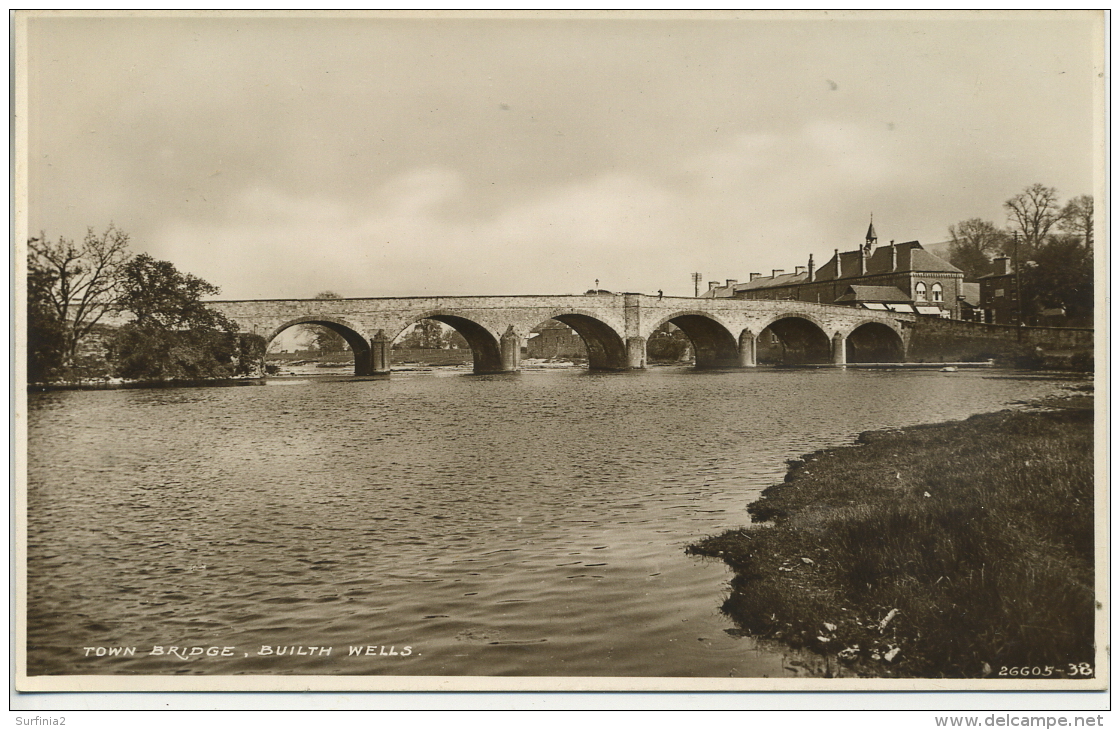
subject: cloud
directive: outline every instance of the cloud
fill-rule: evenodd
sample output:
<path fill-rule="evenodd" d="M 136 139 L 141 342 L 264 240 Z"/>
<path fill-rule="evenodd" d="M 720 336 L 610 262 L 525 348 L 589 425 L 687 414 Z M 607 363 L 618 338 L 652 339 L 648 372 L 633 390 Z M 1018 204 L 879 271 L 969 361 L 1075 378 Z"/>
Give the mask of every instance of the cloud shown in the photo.
<path fill-rule="evenodd" d="M 451 165 L 422 165 L 408 168 L 363 191 L 339 195 L 337 189 L 290 185 L 291 179 L 212 170 L 213 165 L 196 166 L 179 200 L 161 204 L 171 193 L 157 183 L 150 206 L 161 211 L 150 233 L 135 238 L 139 246 L 223 287 L 226 297 L 302 297 L 327 288 L 352 296 L 401 295 L 431 293 L 538 293 L 584 291 L 597 278 L 614 289 L 688 293 L 691 270 L 737 265 L 725 255 L 728 245 L 745 252 L 751 244 L 775 240 L 767 231 L 787 214 L 790 191 L 806 187 L 792 170 L 774 174 L 800 145 L 794 139 L 761 133 L 724 136 L 716 146 L 684 159 L 667 158 L 652 172 L 638 164 L 619 164 L 554 181 L 536 181 L 511 191 L 509 181 L 501 181 L 502 192 L 495 193 L 487 181 Z M 165 145 L 154 156 L 154 166 L 171 165 L 185 156 Z M 783 233 L 804 236 L 800 226 L 787 226 Z M 131 231 L 130 220 L 116 221 Z M 111 184 L 106 191 L 125 189 Z"/>
<path fill-rule="evenodd" d="M 605 286 L 612 275 L 619 289 L 648 277 L 664 280 L 663 264 L 678 255 L 683 199 L 651 181 L 625 174 L 604 175 L 555 188 L 484 218 L 448 215 L 445 208 L 459 204 L 468 195 L 461 175 L 451 169 L 418 168 L 397 176 L 354 205 L 344 207 L 331 199 L 298 197 L 273 188 L 254 188 L 243 193 L 225 221 L 207 222 L 179 219 L 156 234 L 155 246 L 182 266 L 216 283 L 236 282 L 225 286 L 224 296 L 243 298 L 309 295 L 325 288 L 350 296 L 386 296 L 416 294 L 557 293 L 584 291 L 599 277 Z"/>
<path fill-rule="evenodd" d="M 350 296 L 578 292 L 600 280 L 608 289 L 691 294 L 691 272 L 720 280 L 799 263 L 859 244 L 873 210 L 881 238 L 943 240 L 948 224 L 978 215 L 1002 223 L 1001 201 L 1037 180 L 1070 196 L 1090 191 L 1088 22 L 854 20 L 842 22 L 422 22 L 377 20 L 312 23 L 229 18 L 188 21 L 95 18 L 44 20 L 33 24 L 30 163 L 31 229 L 71 236 L 112 221 L 132 234 L 135 247 L 221 285 L 230 298 L 308 296 L 327 288 Z"/>
<path fill-rule="evenodd" d="M 561 183 L 535 185 L 503 202 L 475 205 L 485 194 L 484 183 L 451 166 L 425 165 L 404 170 L 359 196 L 307 195 L 277 186 L 254 185 L 240 191 L 221 219 L 178 218 L 155 234 L 153 246 L 182 267 L 222 286 L 230 298 L 308 297 L 326 288 L 347 296 L 373 296 L 578 293 L 591 287 L 597 278 L 605 289 L 690 294 L 692 271 L 700 271 L 706 279 L 745 278 L 748 272 L 793 267 L 813 254 L 821 261 L 835 248 L 848 249 L 860 244 L 872 211 L 883 240 L 918 238 L 912 227 L 922 202 L 939 176 L 948 188 L 958 169 L 932 151 L 898 142 L 899 133 L 880 123 L 814 119 L 780 132 L 758 131 L 726 135 L 713 144 L 654 172 L 633 168 L 596 172 Z M 933 243 L 951 221 L 937 220 Z"/>

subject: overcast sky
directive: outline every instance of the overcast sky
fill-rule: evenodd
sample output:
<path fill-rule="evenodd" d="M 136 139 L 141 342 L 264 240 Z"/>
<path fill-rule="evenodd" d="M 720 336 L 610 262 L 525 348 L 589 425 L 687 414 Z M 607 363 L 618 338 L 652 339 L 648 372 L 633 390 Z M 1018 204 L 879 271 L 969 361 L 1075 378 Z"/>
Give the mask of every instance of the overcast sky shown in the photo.
<path fill-rule="evenodd" d="M 324 289 L 348 296 L 580 293 L 589 288 L 692 295 L 691 272 L 701 272 L 704 282 L 797 265 L 860 245 L 872 211 L 880 240 L 946 241 L 948 225 L 974 216 L 1005 224 L 1002 202 L 1035 181 L 1057 188 L 1062 199 L 1093 192 L 1095 48 L 1092 13 L 943 17 L 939 16 L 805 15 L 788 22 L 747 14 L 746 19 L 417 19 L 374 17 L 35 17 L 28 25 L 29 230 L 74 238 L 112 223 L 131 234 L 134 251 L 150 253 L 221 287 L 223 298 L 309 297 Z"/>

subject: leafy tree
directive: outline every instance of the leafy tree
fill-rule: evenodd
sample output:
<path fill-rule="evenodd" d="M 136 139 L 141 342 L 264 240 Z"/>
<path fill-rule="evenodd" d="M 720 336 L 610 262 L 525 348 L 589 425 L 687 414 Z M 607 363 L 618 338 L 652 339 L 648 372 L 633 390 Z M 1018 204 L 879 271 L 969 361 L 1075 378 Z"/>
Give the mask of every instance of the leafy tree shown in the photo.
<path fill-rule="evenodd" d="M 444 349 L 469 349 L 470 345 L 462 334 L 453 328 L 444 331 L 444 340 L 443 345 Z"/>
<path fill-rule="evenodd" d="M 265 357 L 268 343 L 263 336 L 249 333 L 238 333 L 229 338 L 231 347 L 230 356 L 234 376 L 258 376 L 263 375 L 265 368 Z"/>
<path fill-rule="evenodd" d="M 317 325 L 304 325 L 303 332 L 311 337 L 311 346 L 320 353 L 332 353 L 343 352 L 349 349 L 349 345 L 341 335 L 331 329 Z M 340 295 L 332 291 L 322 291 L 313 298 L 321 300 L 335 300 L 342 299 Z"/>
<path fill-rule="evenodd" d="M 36 367 L 46 365 L 57 357 L 61 358 L 58 368 L 75 364 L 81 343 L 104 316 L 117 308 L 121 271 L 128 258 L 129 235 L 111 225 L 101 234 L 96 234 L 91 227 L 80 244 L 62 237 L 52 242 L 44 234 L 29 240 L 29 295 L 35 297 L 34 305 L 29 308 L 29 314 L 36 317 L 37 358 Z M 58 347 L 61 351 L 57 356 L 46 351 L 44 347 Z M 45 340 L 48 329 L 53 333 Z"/>
<path fill-rule="evenodd" d="M 1006 232 L 997 228 L 992 222 L 973 217 L 949 227 L 950 238 L 949 261 L 964 272 L 966 280 L 975 281 L 980 277 L 990 273 L 990 263 L 993 257 L 1009 248 L 1011 241 Z"/>
<path fill-rule="evenodd" d="M 419 323 L 418 328 L 421 333 L 421 339 L 422 347 L 426 349 L 443 349 L 445 342 L 444 334 L 445 326 L 441 323 L 435 320 L 429 319 L 424 319 Z"/>
<path fill-rule="evenodd" d="M 66 350 L 66 328 L 51 303 L 49 294 L 53 281 L 50 273 L 42 270 L 33 269 L 28 272 L 27 300 L 27 380 L 31 383 L 43 383 L 62 377 Z"/>
<path fill-rule="evenodd" d="M 211 309 L 201 302 L 201 297 L 220 294 L 219 288 L 194 275 L 179 272 L 171 262 L 156 260 L 148 254 L 139 254 L 122 267 L 120 309 L 133 313 L 137 326 L 152 326 L 168 330 L 199 329 L 220 329 L 236 332 L 236 326 L 218 311 Z"/>
<path fill-rule="evenodd" d="M 1062 219 L 1059 224 L 1060 230 L 1080 238 L 1086 248 L 1093 248 L 1094 200 L 1091 195 L 1081 195 L 1070 200 L 1062 210 Z"/>
<path fill-rule="evenodd" d="M 988 261 L 997 252 L 1015 255 L 1021 290 L 1020 297 L 1024 323 L 1037 324 L 1043 310 L 1064 308 L 1069 325 L 1091 326 L 1093 306 L 1093 246 L 1094 199 L 1088 195 L 1079 195 L 1061 206 L 1055 188 L 1033 184 L 1004 203 L 1008 218 L 1008 228 L 1001 231 L 988 221 L 969 219 L 950 227 L 950 261 L 972 278 L 986 273 Z"/>
<path fill-rule="evenodd" d="M 666 323 L 652 334 L 647 344 L 647 354 L 651 361 L 676 362 L 682 359 L 691 345 L 691 341 L 684 332 L 670 323 Z"/>
<path fill-rule="evenodd" d="M 1034 253 L 1042 247 L 1051 230 L 1062 218 L 1062 210 L 1059 206 L 1056 189 L 1036 183 L 1028 187 L 1004 203 L 1011 231 L 1019 237 L 1020 255 L 1024 260 L 1033 257 Z"/>
<path fill-rule="evenodd" d="M 440 322 L 430 319 L 423 319 L 417 322 L 414 326 L 394 347 L 404 349 L 443 349 L 445 344 L 444 327 Z"/>
<path fill-rule="evenodd" d="M 419 348 L 419 334 L 416 328 L 414 327 L 392 344 L 393 349 L 415 349 Z"/>
<path fill-rule="evenodd" d="M 1085 324 L 1091 321 L 1093 305 L 1093 263 L 1092 252 L 1093 200 L 1091 196 L 1081 194 L 1060 207 L 1055 189 L 1035 184 L 1005 203 L 1012 231 L 1020 235 L 1019 263 L 1024 317 L 1028 322 L 1036 322 L 1042 310 L 1062 308 L 1069 319 Z"/>
<path fill-rule="evenodd" d="M 1091 248 L 1084 247 L 1079 237 L 1054 237 L 1038 250 L 1030 264 L 1023 267 L 1020 274 L 1025 315 L 1033 321 L 1043 310 L 1061 308 L 1069 319 L 1090 327 L 1093 310 L 1093 253 Z"/>
<path fill-rule="evenodd" d="M 123 378 L 142 380 L 190 380 L 234 377 L 240 375 L 255 375 L 261 373 L 265 348 L 264 338 L 256 335 L 209 329 L 176 331 L 150 325 L 142 326 L 133 322 L 125 325 L 119 330 L 111 346 L 116 375 Z"/>
<path fill-rule="evenodd" d="M 122 269 L 120 307 L 134 315 L 135 319 L 121 327 L 109 347 L 119 376 L 134 379 L 198 379 L 228 377 L 258 372 L 263 367 L 264 339 L 255 335 L 238 335 L 236 324 L 201 301 L 201 297 L 218 294 L 220 289 L 193 275 L 180 272 L 169 262 L 156 260 L 145 253 L 129 261 Z"/>

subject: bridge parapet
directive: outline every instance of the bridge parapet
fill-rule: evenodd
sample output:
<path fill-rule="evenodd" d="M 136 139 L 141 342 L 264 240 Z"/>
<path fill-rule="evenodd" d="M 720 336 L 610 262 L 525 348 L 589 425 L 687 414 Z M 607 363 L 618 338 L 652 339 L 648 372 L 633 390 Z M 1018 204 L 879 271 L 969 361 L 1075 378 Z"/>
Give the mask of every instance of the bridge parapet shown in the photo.
<path fill-rule="evenodd" d="M 377 353 L 415 322 L 428 317 L 448 324 L 464 334 L 474 352 L 476 372 L 492 372 L 516 369 L 517 358 L 509 351 L 524 344 L 532 329 L 554 318 L 572 327 L 586 342 L 592 368 L 625 370 L 645 367 L 645 345 L 654 332 L 666 322 L 673 322 L 693 340 L 698 367 L 734 367 L 754 365 L 757 337 L 769 327 L 788 322 L 802 322 L 797 327 L 814 329 L 842 353 L 833 360 L 842 363 L 846 338 L 866 324 L 880 324 L 896 334 L 903 351 L 909 336 L 905 323 L 915 316 L 794 301 L 780 301 L 665 297 L 636 294 L 591 294 L 579 295 L 483 296 L 215 301 L 207 303 L 239 324 L 242 329 L 272 339 L 285 329 L 298 324 L 317 323 L 343 334 L 355 352 L 358 372 L 378 370 L 375 364 L 388 361 Z"/>
<path fill-rule="evenodd" d="M 318 317 L 351 322 L 356 330 L 366 334 L 382 329 L 393 339 L 415 322 L 434 313 L 468 318 L 487 328 L 498 339 L 511 324 L 522 337 L 541 323 L 557 315 L 582 313 L 599 319 L 622 333 L 625 328 L 620 295 L 559 295 L 553 296 L 427 297 L 388 298 L 242 300 L 223 300 L 206 303 L 243 325 L 245 329 L 267 337 L 277 335 L 276 329 Z"/>
<path fill-rule="evenodd" d="M 914 321 L 916 315 L 890 312 L 858 309 L 835 305 L 789 300 L 744 300 L 725 298 L 658 297 L 643 295 L 641 301 L 644 322 L 643 335 L 647 337 L 660 326 L 681 312 L 705 314 L 723 323 L 731 330 L 737 327 L 741 330 L 749 328 L 758 333 L 771 323 L 782 318 L 800 316 L 814 322 L 831 338 L 838 331 L 846 336 L 854 329 L 866 322 L 879 322 L 901 333 L 905 327 L 900 323 Z"/>

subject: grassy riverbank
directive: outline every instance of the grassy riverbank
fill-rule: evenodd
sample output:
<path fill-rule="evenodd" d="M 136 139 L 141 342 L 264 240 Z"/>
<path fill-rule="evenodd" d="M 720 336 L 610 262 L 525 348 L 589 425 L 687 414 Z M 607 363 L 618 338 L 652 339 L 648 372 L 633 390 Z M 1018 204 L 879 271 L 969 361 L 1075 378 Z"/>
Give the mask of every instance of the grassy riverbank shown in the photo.
<path fill-rule="evenodd" d="M 691 553 L 721 558 L 736 571 L 724 609 L 745 631 L 825 654 L 827 671 L 849 675 L 947 677 L 1011 676 L 1027 666 L 1034 675 L 1065 676 L 1071 667 L 1093 662 L 1093 416 L 1091 396 L 1080 396 L 1044 412 L 1003 411 L 958 422 L 862 434 L 858 446 L 816 452 L 792 463 L 784 483 L 769 488 L 748 509 L 754 521 L 773 525 L 731 531 L 688 548 Z"/>

